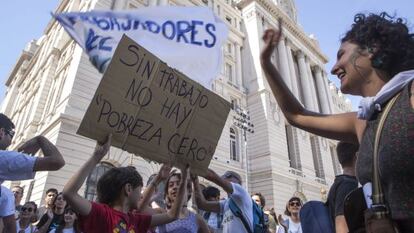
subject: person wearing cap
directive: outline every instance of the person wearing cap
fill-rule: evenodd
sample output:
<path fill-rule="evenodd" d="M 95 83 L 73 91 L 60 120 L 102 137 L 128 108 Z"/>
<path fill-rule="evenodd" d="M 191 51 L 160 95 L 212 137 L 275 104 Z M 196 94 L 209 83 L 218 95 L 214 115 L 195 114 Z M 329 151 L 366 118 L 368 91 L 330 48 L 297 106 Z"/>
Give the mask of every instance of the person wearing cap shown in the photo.
<path fill-rule="evenodd" d="M 236 232 L 241 233 L 248 233 L 248 231 L 240 218 L 235 216 L 228 206 L 231 198 L 241 211 L 251 231 L 253 231 L 253 205 L 252 200 L 248 192 L 241 186 L 242 182 L 241 176 L 237 173 L 233 171 L 226 171 L 221 177 L 209 168 L 204 178 L 214 183 L 222 188 L 228 195 L 227 199 L 219 201 L 206 201 L 199 188 L 198 178 L 195 176 L 192 177 L 194 186 L 196 203 L 198 208 L 205 211 L 224 214 L 222 223 L 223 227 L 223 233 L 232 233 Z"/>
<path fill-rule="evenodd" d="M 42 136 L 37 136 L 29 140 L 19 147 L 17 151 L 8 151 L 6 150 L 10 145 L 15 132 L 14 131 L 15 126 L 11 120 L 5 115 L 0 113 L 0 185 L 6 180 L 12 181 L 17 180 L 33 179 L 36 171 L 50 171 L 57 170 L 64 166 L 65 162 L 62 156 L 56 147 L 49 140 Z M 14 195 L 10 190 L 6 191 L 4 186 L 2 186 L 0 196 L 0 218 L 2 218 L 4 226 L 4 232 L 8 232 L 12 233 L 16 232 L 15 211 Z M 44 157 L 38 157 L 30 156 L 37 153 L 40 149 L 43 153 Z M 7 207 L 12 206 L 12 208 Z"/>

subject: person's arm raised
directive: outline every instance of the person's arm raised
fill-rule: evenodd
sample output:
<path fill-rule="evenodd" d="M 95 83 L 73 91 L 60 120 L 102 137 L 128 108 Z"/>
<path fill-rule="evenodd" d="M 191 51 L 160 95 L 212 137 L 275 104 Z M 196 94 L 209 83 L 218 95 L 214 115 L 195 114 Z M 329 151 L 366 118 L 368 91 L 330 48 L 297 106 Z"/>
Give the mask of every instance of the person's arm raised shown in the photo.
<path fill-rule="evenodd" d="M 208 169 L 206 175 L 203 177 L 221 187 L 226 193 L 231 194 L 233 193 L 233 188 L 232 184 L 228 181 L 227 181 L 222 178 L 214 171 L 210 169 Z"/>
<path fill-rule="evenodd" d="M 72 176 L 70 180 L 65 184 L 63 191 L 63 195 L 67 202 L 74 210 L 76 212 L 83 216 L 85 216 L 89 214 L 91 210 L 91 203 L 86 199 L 82 197 L 78 194 L 78 191 L 87 177 L 93 170 L 95 167 L 107 153 L 109 151 L 111 144 L 112 134 L 109 134 L 104 144 L 97 143 L 96 147 L 93 154 L 85 164 L 81 168 L 76 174 Z"/>
<path fill-rule="evenodd" d="M 365 121 L 357 120 L 356 112 L 332 115 L 326 115 L 310 111 L 304 108 L 292 93 L 284 82 L 280 74 L 271 61 L 271 55 L 278 44 L 281 37 L 281 30 L 269 29 L 263 33 L 264 48 L 260 58 L 262 67 L 272 92 L 285 116 L 289 123 L 294 126 L 317 135 L 329 138 L 351 142 L 358 142 L 357 134 L 361 134 L 361 129 L 365 128 Z M 281 24 L 279 24 L 279 29 L 281 29 Z"/>
<path fill-rule="evenodd" d="M 43 153 L 44 157 L 37 157 L 33 167 L 33 171 L 53 171 L 58 170 L 64 166 L 65 162 L 61 154 L 55 145 L 46 138 L 40 135 L 33 138 L 24 143 L 23 145 L 18 148 L 18 151 L 33 155 L 37 153 L 41 149 Z"/>
<path fill-rule="evenodd" d="M 194 195 L 197 207 L 198 208 L 205 211 L 219 213 L 220 211 L 220 202 L 216 201 L 206 201 L 200 189 L 199 181 L 197 176 L 192 175 L 192 179 L 194 190 Z"/>
<path fill-rule="evenodd" d="M 163 164 L 160 169 L 157 175 L 156 176 L 145 190 L 142 196 L 142 199 L 139 201 L 137 210 L 138 212 L 142 212 L 149 204 L 152 201 L 151 198 L 155 190 L 155 189 L 162 181 L 167 179 L 171 170 L 171 165 Z"/>
<path fill-rule="evenodd" d="M 158 214 L 152 215 L 151 222 L 151 227 L 157 226 L 161 225 L 166 224 L 175 220 L 179 217 L 180 211 L 184 203 L 184 201 L 187 201 L 187 185 L 189 180 L 188 176 L 189 178 L 190 169 L 188 165 L 185 169 L 181 170 L 181 180 L 180 185 L 178 190 L 178 194 L 171 208 L 167 212 L 167 213 L 162 214 Z"/>

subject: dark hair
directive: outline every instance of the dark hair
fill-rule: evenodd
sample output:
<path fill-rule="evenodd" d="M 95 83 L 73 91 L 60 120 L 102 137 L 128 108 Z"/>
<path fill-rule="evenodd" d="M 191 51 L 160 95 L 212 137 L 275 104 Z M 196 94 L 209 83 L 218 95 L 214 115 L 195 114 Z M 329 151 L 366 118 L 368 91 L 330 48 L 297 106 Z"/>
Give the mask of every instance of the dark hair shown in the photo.
<path fill-rule="evenodd" d="M 11 130 L 15 128 L 15 126 L 11 120 L 11 119 L 7 117 L 7 116 L 2 113 L 0 113 L 0 128 L 3 128 L 7 130 Z"/>
<path fill-rule="evenodd" d="M 337 144 L 337 148 L 336 148 L 338 160 L 342 167 L 353 166 L 356 156 L 356 154 L 359 148 L 359 145 L 354 144 L 341 141 Z"/>
<path fill-rule="evenodd" d="M 37 222 L 38 218 L 37 208 L 38 208 L 36 203 L 32 201 L 27 201 L 29 202 L 26 202 L 23 206 L 27 204 L 30 204 L 34 206 L 33 214 L 34 213 L 32 216 L 32 219 L 30 219 L 30 222 L 33 223 Z"/>
<path fill-rule="evenodd" d="M 259 192 L 257 193 L 255 193 L 251 196 L 253 197 L 254 196 L 258 196 L 260 200 L 262 206 L 260 207 L 265 207 L 265 199 L 263 195 Z"/>
<path fill-rule="evenodd" d="M 284 214 L 288 216 L 291 216 L 291 214 L 289 210 L 288 209 L 289 203 L 293 201 L 298 201 L 302 206 L 302 200 L 298 197 L 293 197 L 291 198 L 290 198 L 286 205 L 286 210 L 285 208 Z"/>
<path fill-rule="evenodd" d="M 54 188 L 50 188 L 44 193 L 47 194 L 51 192 L 55 193 L 57 195 L 58 194 L 58 190 Z"/>
<path fill-rule="evenodd" d="M 97 197 L 99 202 L 105 204 L 110 205 L 119 198 L 125 184 L 130 184 L 134 188 L 136 188 L 143 185 L 143 181 L 141 175 L 137 172 L 135 168 L 131 166 L 123 167 L 113 168 L 109 170 L 102 175 L 98 181 L 97 186 Z"/>
<path fill-rule="evenodd" d="M 53 201 L 53 205 L 52 203 L 53 207 L 53 212 L 56 206 L 55 205 L 56 200 L 57 202 L 58 196 L 62 196 L 63 198 L 63 193 L 61 192 L 59 192 L 56 196 Z M 66 208 L 68 206 L 67 202 L 64 208 Z"/>
<path fill-rule="evenodd" d="M 70 206 L 66 206 L 64 214 L 65 213 L 70 210 L 71 211 L 77 216 L 77 220 L 76 218 L 73 224 L 73 228 L 75 233 L 81 233 L 80 226 L 78 220 L 79 216 Z M 55 233 L 63 233 L 63 231 L 66 226 L 66 222 L 64 220 L 64 223 L 59 225 L 56 229 Z"/>
<path fill-rule="evenodd" d="M 414 68 L 414 34 L 410 33 L 405 20 L 391 16 L 385 12 L 378 14 L 356 14 L 351 28 L 341 40 L 342 43 L 348 41 L 356 44 L 362 49 L 368 49 L 373 55 L 371 59 L 372 66 L 387 73 L 391 77 L 402 71 L 409 70 Z"/>
<path fill-rule="evenodd" d="M 213 186 L 208 186 L 202 190 L 202 193 L 205 199 L 214 198 L 216 198 L 220 196 L 220 190 L 217 188 Z"/>

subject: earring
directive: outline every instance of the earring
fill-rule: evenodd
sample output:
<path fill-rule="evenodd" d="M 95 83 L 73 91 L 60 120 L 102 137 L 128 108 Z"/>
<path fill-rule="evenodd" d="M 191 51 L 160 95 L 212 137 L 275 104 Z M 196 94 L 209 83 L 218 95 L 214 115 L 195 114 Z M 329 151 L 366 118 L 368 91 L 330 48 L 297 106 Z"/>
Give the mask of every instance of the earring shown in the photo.
<path fill-rule="evenodd" d="M 374 53 L 374 49 L 371 47 L 369 47 L 368 50 L 369 53 Z"/>

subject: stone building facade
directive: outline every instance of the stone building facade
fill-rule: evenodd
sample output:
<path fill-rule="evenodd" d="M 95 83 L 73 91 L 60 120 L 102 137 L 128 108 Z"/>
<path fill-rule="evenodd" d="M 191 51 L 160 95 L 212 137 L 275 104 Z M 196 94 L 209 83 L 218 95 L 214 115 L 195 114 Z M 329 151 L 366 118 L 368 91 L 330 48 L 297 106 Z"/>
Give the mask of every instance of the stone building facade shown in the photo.
<path fill-rule="evenodd" d="M 330 88 L 324 65 L 328 58 L 322 53 L 315 39 L 306 35 L 298 25 L 294 0 L 83 0 L 62 0 L 55 12 L 68 11 L 86 11 L 94 9 L 116 10 L 158 5 L 177 5 L 181 6 L 198 5 L 211 8 L 229 27 L 229 35 L 227 43 L 223 47 L 223 61 L 222 70 L 213 83 L 212 89 L 232 104 L 233 109 L 230 113 L 222 134 L 210 167 L 220 174 L 227 170 L 234 170 L 242 175 L 245 187 L 251 192 L 260 192 L 266 196 L 267 207 L 275 207 L 278 213 L 282 213 L 286 202 L 293 194 L 307 200 L 323 198 L 335 175 L 341 172 L 335 156 L 335 142 L 311 134 L 291 126 L 286 121 L 270 90 L 260 65 L 259 55 L 263 45 L 261 37 L 265 29 L 278 26 L 278 19 L 282 19 L 283 37 L 272 58 L 292 92 L 308 109 L 325 113 L 331 113 L 345 110 L 336 106 L 347 105 L 346 101 Z M 56 144 L 65 157 L 66 167 L 56 172 L 38 172 L 33 180 L 21 181 L 21 185 L 25 187 L 25 199 L 42 202 L 45 189 L 53 187 L 61 190 L 67 181 L 92 153 L 95 142 L 75 134 L 102 76 L 91 64 L 82 49 L 75 43 L 55 20 L 51 19 L 42 37 L 29 43 L 21 55 L 6 81 L 7 93 L 2 105 L 2 112 L 11 117 L 16 125 L 16 134 L 10 149 L 16 148 L 24 141 L 38 134 L 44 135 Z M 158 169 L 159 165 L 148 162 L 141 158 L 112 147 L 109 154 L 90 176 L 80 192 L 89 198 L 94 198 L 96 180 L 103 172 L 113 166 L 135 165 L 145 180 Z"/>

